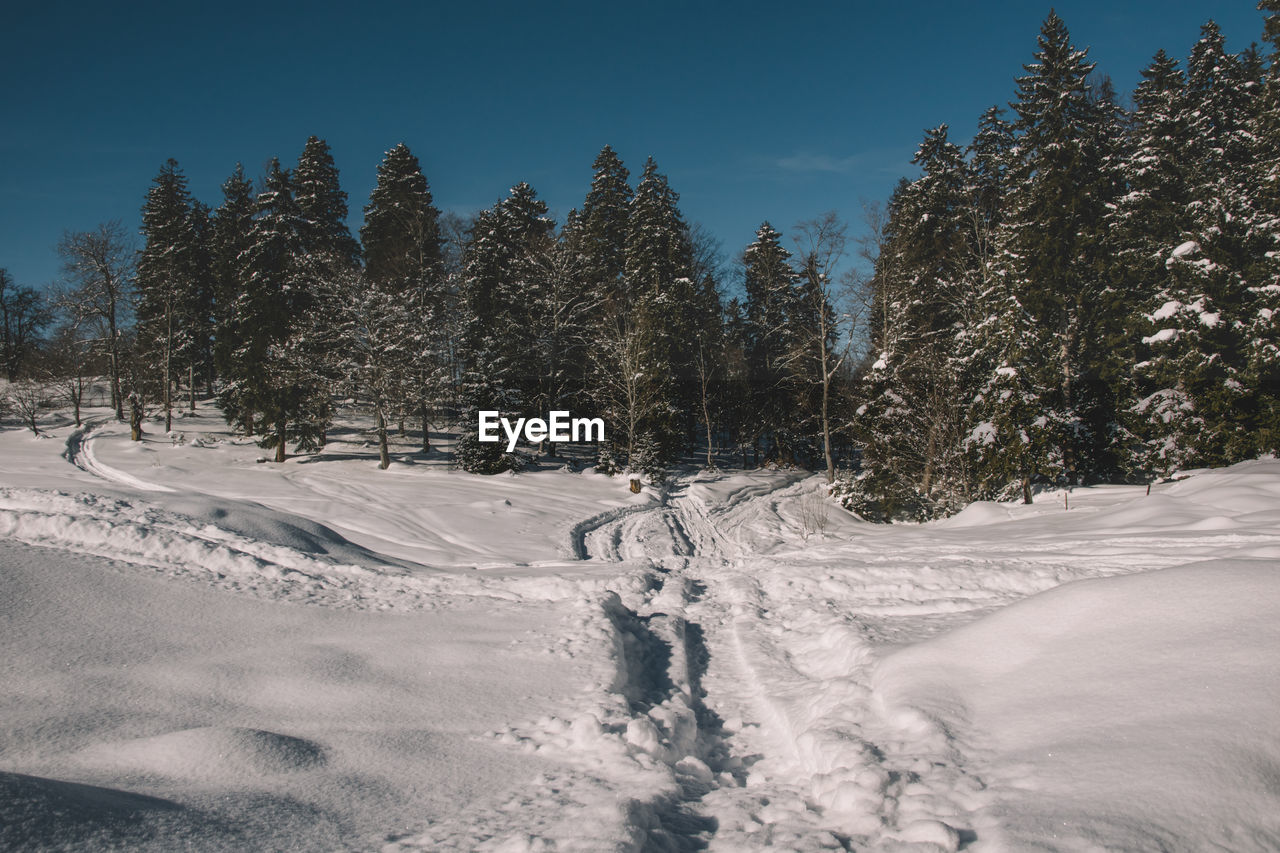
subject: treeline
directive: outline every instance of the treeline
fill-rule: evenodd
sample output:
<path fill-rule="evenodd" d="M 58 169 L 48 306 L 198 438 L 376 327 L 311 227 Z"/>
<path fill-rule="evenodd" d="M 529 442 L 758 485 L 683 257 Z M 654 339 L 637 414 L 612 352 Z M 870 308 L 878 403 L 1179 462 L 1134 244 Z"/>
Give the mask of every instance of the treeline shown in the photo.
<path fill-rule="evenodd" d="M 630 467 L 659 479 L 674 460 L 695 448 L 740 450 L 744 465 L 770 460 L 823 468 L 843 504 L 869 519 L 934 518 L 978 499 L 1031 498 L 1037 488 L 1100 482 L 1148 482 L 1188 467 L 1225 464 L 1278 450 L 1280 434 L 1280 0 L 1262 0 L 1269 57 L 1254 47 L 1231 54 L 1215 24 L 1207 24 L 1184 66 L 1159 51 L 1126 108 L 1051 12 L 1007 111 L 992 106 L 965 148 L 950 141 L 946 125 L 928 131 L 914 161 L 922 174 L 898 184 L 863 253 L 875 266 L 852 301 L 843 292 L 846 227 L 832 215 L 800 225 L 788 240 L 766 222 L 740 258 L 741 298 L 724 300 L 724 271 L 715 242 L 683 219 L 675 192 L 650 158 L 636 183 L 611 147 L 601 150 L 584 202 L 558 225 L 527 183 L 469 220 L 437 210 L 416 156 L 399 144 L 382 161 L 357 240 L 347 228 L 347 200 L 327 144 L 312 136 L 292 170 L 273 160 L 256 185 L 237 167 L 216 210 L 193 200 L 176 162 L 166 163 L 146 196 L 139 253 L 117 225 L 63 238 L 66 287 L 52 304 L 0 276 L 5 369 L 14 381 L 41 358 L 78 408 L 86 370 L 109 375 L 114 412 L 139 427 L 145 410 L 175 412 L 177 388 L 216 395 L 229 422 L 284 458 L 290 445 L 305 453 L 323 445 L 338 403 L 355 400 L 368 411 L 386 467 L 390 432 L 418 431 L 428 452 L 432 424 L 462 424 L 456 459 L 469 471 L 490 473 L 520 467 L 523 457 L 475 439 L 476 411 L 493 409 L 511 417 L 543 417 L 557 409 L 605 418 L 609 440 L 599 451 L 603 471 Z"/>
<path fill-rule="evenodd" d="M 928 518 L 946 514 L 976 499 L 1021 498 L 1030 503 L 1036 485 L 1147 481 L 1190 467 L 1229 464 L 1280 448 L 1280 62 L 1280 2 L 1264 0 L 1269 64 L 1255 47 L 1231 54 L 1215 24 L 1206 24 L 1184 67 L 1161 51 L 1144 72 L 1127 111 L 1055 14 L 1049 14 L 1007 114 L 995 106 L 982 115 L 976 137 L 963 149 L 949 139 L 946 125 L 927 132 L 914 160 L 923 174 L 898 186 L 887 209 L 874 276 L 873 354 L 853 424 L 864 453 L 862 471 L 837 487 L 846 505 L 868 518 Z"/>
<path fill-rule="evenodd" d="M 461 423 L 456 459 L 470 472 L 493 473 L 520 467 L 524 458 L 476 438 L 476 412 L 491 409 L 512 417 L 544 417 L 554 409 L 605 418 L 607 439 L 597 462 L 607 472 L 627 467 L 660 479 L 673 459 L 700 446 L 711 466 L 714 448 L 739 447 L 748 460 L 822 461 L 834 477 L 833 428 L 843 359 L 837 354 L 832 281 L 844 249 L 844 226 L 831 217 L 799 227 L 794 255 L 767 223 L 745 256 L 746 298 L 723 303 L 719 247 L 682 217 L 675 192 L 650 158 L 634 188 L 622 160 L 606 145 L 594 163 L 594 178 L 582 204 L 559 227 L 527 183 L 468 221 L 438 211 L 416 156 L 399 144 L 382 160 L 357 241 L 346 225 L 349 207 L 328 145 L 312 136 L 292 170 L 272 160 L 255 187 L 239 166 L 223 186 L 222 204 L 213 209 L 192 198 L 177 161 L 166 162 L 146 195 L 137 255 L 118 225 L 66 237 L 62 246 L 67 285 L 55 302 L 66 309 L 67 328 L 88 331 L 85 350 L 108 375 L 115 416 L 132 420 L 137 438 L 146 412 L 163 411 L 167 430 L 180 406 L 194 408 L 198 389 L 216 397 L 229 423 L 285 459 L 288 446 L 307 453 L 323 447 L 338 403 L 355 400 L 370 411 L 383 467 L 389 465 L 389 434 L 420 429 L 423 451 L 429 451 L 432 424 Z"/>

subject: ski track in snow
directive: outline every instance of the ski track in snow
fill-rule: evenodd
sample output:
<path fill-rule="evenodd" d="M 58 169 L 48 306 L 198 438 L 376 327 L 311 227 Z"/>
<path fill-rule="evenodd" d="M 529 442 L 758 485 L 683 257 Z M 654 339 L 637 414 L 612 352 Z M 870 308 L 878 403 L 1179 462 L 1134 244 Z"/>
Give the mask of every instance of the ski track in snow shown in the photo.
<path fill-rule="evenodd" d="M 148 482 L 100 462 L 94 452 L 92 431 L 97 424 L 89 424 L 69 434 L 66 444 L 65 458 L 75 466 L 106 481 L 127 486 L 134 489 L 150 492 L 174 492 L 172 488 L 162 485 Z"/>
<path fill-rule="evenodd" d="M 775 474 L 726 478 L 700 474 L 677 479 L 658 502 L 614 507 L 568 527 L 566 552 L 581 562 L 552 575 L 499 577 L 406 571 L 394 565 L 360 565 L 231 532 L 207 520 L 174 512 L 153 501 L 0 487 L 0 537 L 105 556 L 262 598 L 358 609 L 422 610 L 480 597 L 561 602 L 566 622 L 547 642 L 558 654 L 580 660 L 593 685 L 569 714 L 516 722 L 490 736 L 513 749 L 557 759 L 557 767 L 501 802 L 475 805 L 447 819 L 387 835 L 385 851 L 437 850 L 556 851 L 634 850 L 958 850 L 981 835 L 978 816 L 989 801 L 986 787 L 951 731 L 922 714 L 887 711 L 873 688 L 873 670 L 887 649 L 926 638 L 1013 602 L 1072 580 L 1180 565 L 1224 546 L 1280 555 L 1280 536 L 1222 526 L 1196 535 L 1061 533 L 1041 543 L 1026 535 L 1004 540 L 997 524 L 976 541 L 971 527 L 949 549 L 945 524 L 911 531 L 858 528 L 861 535 L 838 538 L 805 534 L 797 508 L 818 481 Z M 175 491 L 98 462 L 89 427 L 67 438 L 66 460 L 108 482 L 144 493 Z M 576 570 L 592 564 L 618 566 L 609 574 Z"/>

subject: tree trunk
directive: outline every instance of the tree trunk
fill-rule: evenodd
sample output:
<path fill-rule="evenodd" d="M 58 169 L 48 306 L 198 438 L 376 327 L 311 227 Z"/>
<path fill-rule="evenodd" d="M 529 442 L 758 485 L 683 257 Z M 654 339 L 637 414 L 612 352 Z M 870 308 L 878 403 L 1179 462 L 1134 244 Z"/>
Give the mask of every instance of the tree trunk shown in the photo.
<path fill-rule="evenodd" d="M 382 408 L 379 404 L 377 408 L 378 439 L 380 460 L 379 465 L 379 469 L 386 470 L 390 465 L 386 419 Z"/>
<path fill-rule="evenodd" d="M 704 387 L 702 398 L 702 405 L 706 430 L 707 447 L 706 460 L 706 467 L 713 470 L 715 467 L 713 456 L 713 437 L 706 391 Z"/>
<path fill-rule="evenodd" d="M 1030 478 L 1024 475 L 1022 479 L 1023 503 L 1029 505 L 1033 503 L 1030 485 Z"/>
<path fill-rule="evenodd" d="M 166 433 L 172 433 L 172 388 L 174 381 L 172 366 L 172 304 L 167 307 L 167 325 L 164 355 L 164 372 L 163 399 L 165 410 Z"/>
<path fill-rule="evenodd" d="M 431 449 L 430 438 L 430 433 L 429 410 L 427 404 L 423 402 L 420 409 L 420 413 L 422 425 L 422 452 L 429 453 Z"/>
<path fill-rule="evenodd" d="M 141 441 L 142 435 L 143 410 L 140 402 L 135 396 L 131 401 L 130 421 L 131 435 L 131 440 L 136 442 Z"/>
<path fill-rule="evenodd" d="M 831 444 L 829 409 L 830 378 L 824 375 L 822 407 L 822 419 L 824 454 L 826 467 L 826 480 L 828 485 L 833 485 L 835 477 L 835 470 Z"/>
<path fill-rule="evenodd" d="M 925 464 L 921 487 L 922 494 L 927 498 L 930 494 L 933 483 L 933 475 L 935 463 L 937 436 L 936 420 L 929 430 L 925 454 Z"/>
<path fill-rule="evenodd" d="M 276 423 L 276 449 L 275 462 L 282 463 L 286 460 L 286 437 L 287 421 L 283 418 Z"/>
<path fill-rule="evenodd" d="M 189 406 L 190 412 L 194 414 L 196 410 L 196 397 L 194 373 L 194 364 L 189 366 Z"/>
<path fill-rule="evenodd" d="M 123 422 L 125 418 L 124 413 L 124 403 L 119 373 L 119 362 L 118 353 L 113 346 L 109 356 L 110 381 L 112 400 L 112 405 L 115 410 L 117 420 Z"/>

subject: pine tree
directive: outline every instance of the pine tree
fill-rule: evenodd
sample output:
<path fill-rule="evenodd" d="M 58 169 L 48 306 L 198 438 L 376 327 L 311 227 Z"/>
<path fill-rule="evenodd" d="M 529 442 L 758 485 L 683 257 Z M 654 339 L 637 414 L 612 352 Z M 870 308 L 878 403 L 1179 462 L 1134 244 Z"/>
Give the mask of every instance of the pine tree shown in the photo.
<path fill-rule="evenodd" d="M 422 426 L 422 449 L 429 452 L 432 411 L 445 394 L 452 378 L 447 318 L 450 308 L 450 296 L 445 276 L 438 212 L 418 160 L 403 142 L 388 151 L 378 169 L 377 182 L 364 211 L 365 221 L 360 233 L 365 247 L 367 282 L 384 292 L 398 297 L 413 318 L 412 336 L 400 344 L 413 354 L 403 367 L 413 373 L 414 381 L 403 383 L 404 394 L 398 404 L 399 417 L 410 411 L 419 416 Z"/>
<path fill-rule="evenodd" d="M 1109 153 L 1102 142 L 1118 132 L 1110 123 L 1116 114 L 1107 92 L 1089 84 L 1094 65 L 1087 61 L 1087 52 L 1073 48 L 1065 24 L 1052 12 L 1042 27 L 1035 59 L 1018 82 L 1017 116 L 1018 154 L 1010 173 L 1012 192 L 1002 235 L 1001 272 L 1005 276 L 1004 309 L 997 316 L 1010 327 L 995 335 L 1018 362 L 997 364 L 996 370 L 1016 370 L 1020 390 L 987 414 L 998 436 L 1018 436 L 1034 453 L 1022 467 L 1024 499 L 1031 499 L 1025 476 L 1069 483 L 1109 475 L 1118 465 L 1110 455 L 1118 416 L 1093 346 L 1115 306 L 1102 307 L 1105 288 L 1103 214 L 1117 187 L 1106 167 Z M 988 482 L 1005 466 L 998 462 L 982 474 Z M 992 373 L 984 384 L 995 388 L 1000 375 Z M 993 455 L 983 454 L 984 462 L 995 463 Z M 1035 401 L 1033 408 L 1018 401 Z"/>
<path fill-rule="evenodd" d="M 782 236 L 766 221 L 757 231 L 755 240 L 743 253 L 745 303 L 743 310 L 744 353 L 749 395 L 745 400 L 748 410 L 744 424 L 749 432 L 750 443 L 758 460 L 761 438 L 767 438 L 775 444 L 772 453 L 794 452 L 794 448 L 777 447 L 778 442 L 791 418 L 796 389 L 786 363 L 796 343 L 790 336 L 793 330 L 789 324 L 798 283 L 789 252 L 782 246 Z"/>
<path fill-rule="evenodd" d="M 609 307 L 608 312 L 617 319 L 626 313 L 629 301 L 623 277 L 629 213 L 633 192 L 628 182 L 629 172 L 610 146 L 606 145 L 593 163 L 594 174 L 591 187 L 574 222 L 565 226 L 566 241 L 578 255 L 584 283 Z"/>
<path fill-rule="evenodd" d="M 1149 474 L 1164 474 L 1190 464 L 1227 464 L 1262 452 L 1273 415 L 1267 401 L 1267 378 L 1252 369 L 1251 321 L 1268 314 L 1255 302 L 1265 292 L 1252 284 L 1265 276 L 1266 253 L 1275 243 L 1260 209 L 1262 161 L 1259 156 L 1257 89 L 1250 61 L 1226 52 L 1223 36 L 1215 24 L 1207 23 L 1191 53 L 1181 115 L 1188 128 L 1188 197 L 1183 231 L 1176 244 L 1170 238 L 1162 245 L 1165 267 L 1145 306 L 1148 324 L 1142 331 L 1146 355 L 1140 366 L 1145 389 L 1137 410 L 1142 419 L 1144 442 L 1139 468 Z"/>
<path fill-rule="evenodd" d="M 864 516 L 882 519 L 931 517 L 952 508 L 966 496 L 962 460 L 967 379 L 955 350 L 969 325 L 976 247 L 995 214 L 996 200 L 983 197 L 958 148 L 949 139 L 946 125 L 928 131 L 913 161 L 924 170 L 919 179 L 900 188 L 890 208 L 890 225 L 873 280 L 880 317 L 873 330 L 873 349 L 879 354 L 869 373 L 857 420 L 864 447 L 863 474 L 856 489 L 844 501 Z M 1000 180 L 1003 167 L 991 150 L 985 180 Z"/>
<path fill-rule="evenodd" d="M 509 196 L 478 216 L 472 228 L 464 260 L 462 310 L 465 326 L 461 343 L 465 365 L 463 380 L 463 403 L 467 415 L 463 467 L 475 472 L 494 473 L 514 465 L 498 444 L 480 444 L 473 431 L 479 410 L 496 410 L 508 415 L 536 414 L 541 402 L 538 398 L 540 371 L 528 364 L 527 355 L 534 350 L 533 317 L 537 295 L 545 289 L 545 269 L 538 260 L 554 246 L 554 223 L 546 216 L 547 208 L 527 183 L 513 187 Z"/>
<path fill-rule="evenodd" d="M 144 246 L 138 257 L 136 283 L 138 296 L 137 317 L 137 340 L 141 355 L 158 377 L 160 394 L 166 417 L 166 431 L 172 431 L 173 389 L 182 372 L 191 378 L 207 344 L 208 334 L 208 283 L 203 241 L 205 216 L 203 208 L 196 209 L 188 191 L 186 179 L 175 160 L 170 159 L 162 167 L 148 193 L 142 212 L 142 231 Z"/>
<path fill-rule="evenodd" d="M 1257 159 L 1255 165 L 1253 183 L 1258 215 L 1254 227 L 1261 238 L 1257 247 L 1261 254 L 1252 268 L 1247 309 L 1248 324 L 1246 332 L 1247 381 L 1257 392 L 1257 429 L 1259 449 L 1274 453 L 1280 450 L 1280 0 L 1259 0 L 1258 9 L 1267 13 L 1263 38 L 1270 46 L 1266 78 L 1259 94 L 1255 127 Z"/>
<path fill-rule="evenodd" d="M 678 209 L 678 197 L 650 157 L 630 206 L 625 248 L 624 279 L 628 299 L 623 336 L 636 339 L 624 348 L 629 354 L 634 348 L 646 388 L 633 398 L 653 401 L 646 416 L 637 419 L 634 412 L 625 413 L 625 436 L 630 464 L 639 464 L 637 448 L 645 447 L 644 464 L 653 470 L 673 458 L 684 443 L 689 423 L 681 422 L 680 413 L 692 411 L 698 398 L 696 375 L 690 343 L 696 339 L 697 314 L 689 309 L 698 303 L 688 229 Z M 614 399 L 613 411 L 618 411 L 619 400 Z M 622 369 L 616 364 L 605 369 Z"/>
<path fill-rule="evenodd" d="M 340 187 L 339 176 L 328 143 L 312 135 L 307 141 L 292 175 L 292 190 L 299 217 L 299 235 L 301 252 L 307 255 L 321 255 L 331 258 L 335 266 L 352 267 L 359 263 L 361 247 L 353 238 L 346 223 L 348 214 L 347 195 Z"/>
<path fill-rule="evenodd" d="M 218 396 L 227 423 L 240 426 L 248 436 L 254 434 L 256 413 L 250 401 L 242 392 L 248 390 L 237 381 L 239 369 L 247 366 L 237 354 L 247 342 L 249 316 L 241 314 L 237 309 L 248 305 L 242 257 L 246 256 L 253 239 L 253 220 L 255 209 L 252 184 L 245 176 L 242 165 L 237 164 L 235 171 L 222 186 L 224 200 L 212 216 L 212 266 L 214 282 L 214 363 L 217 373 L 225 381 Z"/>
<path fill-rule="evenodd" d="M 310 266 L 304 260 L 302 231 L 305 223 L 293 197 L 291 176 L 273 159 L 255 201 L 255 215 L 247 249 L 239 255 L 239 278 L 242 288 L 231 308 L 238 345 L 231 355 L 229 377 L 221 395 L 225 411 L 255 411 L 270 428 L 261 441 L 262 446 L 275 449 L 277 463 L 286 460 L 286 441 L 294 440 L 302 451 L 314 450 L 322 443 L 330 414 L 328 378 L 321 372 L 329 363 L 326 338 L 315 324 L 316 281 L 322 277 L 329 262 L 323 255 Z"/>

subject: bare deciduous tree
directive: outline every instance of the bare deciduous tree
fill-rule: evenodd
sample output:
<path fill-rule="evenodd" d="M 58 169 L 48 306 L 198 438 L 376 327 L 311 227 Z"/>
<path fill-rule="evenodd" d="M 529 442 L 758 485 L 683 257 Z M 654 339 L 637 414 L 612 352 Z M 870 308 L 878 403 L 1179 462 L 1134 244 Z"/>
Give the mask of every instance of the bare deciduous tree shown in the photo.
<path fill-rule="evenodd" d="M 95 343 L 107 358 L 113 407 L 118 420 L 124 421 L 124 397 L 121 380 L 123 349 L 123 331 L 130 315 L 135 252 L 132 240 L 120 221 L 101 224 L 93 231 L 66 232 L 56 248 L 62 258 L 66 288 L 58 299 L 59 306 L 66 310 L 76 326 L 90 333 Z"/>
<path fill-rule="evenodd" d="M 847 227 L 833 211 L 819 218 L 802 223 L 794 229 L 794 238 L 801 279 L 800 296 L 806 322 L 797 324 L 797 350 L 788 357 L 793 367 L 799 367 L 801 375 L 820 385 L 821 393 L 818 416 L 820 421 L 827 483 L 834 483 L 835 467 L 832 445 L 831 417 L 833 384 L 849 352 L 848 316 L 837 313 L 834 307 L 841 300 L 836 288 L 839 267 L 846 254 Z"/>
<path fill-rule="evenodd" d="M 8 397 L 24 424 L 32 431 L 33 435 L 40 435 L 38 417 L 40 409 L 46 405 L 48 397 L 45 389 L 41 383 L 31 378 L 22 378 L 8 387 Z"/>

